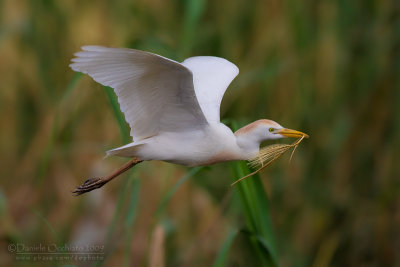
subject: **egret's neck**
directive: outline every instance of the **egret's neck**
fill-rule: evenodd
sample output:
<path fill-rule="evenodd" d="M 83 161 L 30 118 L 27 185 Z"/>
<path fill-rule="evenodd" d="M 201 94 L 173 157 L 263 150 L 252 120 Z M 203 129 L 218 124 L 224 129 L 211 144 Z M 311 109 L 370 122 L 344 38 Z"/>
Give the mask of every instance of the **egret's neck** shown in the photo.
<path fill-rule="evenodd" d="M 253 131 L 248 131 L 246 132 L 242 130 L 244 128 L 240 129 L 234 133 L 236 137 L 236 141 L 238 146 L 241 151 L 242 156 L 243 154 L 243 159 L 248 159 L 253 158 L 257 156 L 259 152 L 259 148 L 262 141 L 263 141 L 257 133 Z"/>

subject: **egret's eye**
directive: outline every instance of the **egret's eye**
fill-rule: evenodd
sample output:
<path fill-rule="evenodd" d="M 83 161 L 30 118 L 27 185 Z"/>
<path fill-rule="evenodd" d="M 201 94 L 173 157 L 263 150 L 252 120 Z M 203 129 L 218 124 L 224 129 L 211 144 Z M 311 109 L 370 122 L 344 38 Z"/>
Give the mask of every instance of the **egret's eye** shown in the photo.
<path fill-rule="evenodd" d="M 275 129 L 273 128 L 269 128 L 269 132 L 274 132 Z"/>

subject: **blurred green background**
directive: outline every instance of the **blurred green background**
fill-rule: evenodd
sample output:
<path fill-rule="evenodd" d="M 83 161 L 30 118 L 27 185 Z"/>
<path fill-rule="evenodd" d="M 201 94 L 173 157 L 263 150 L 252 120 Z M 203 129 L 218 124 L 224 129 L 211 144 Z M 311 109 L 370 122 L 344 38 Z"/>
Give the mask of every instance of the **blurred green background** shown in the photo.
<path fill-rule="evenodd" d="M 285 126 L 307 132 L 311 137 L 300 145 L 290 165 L 287 154 L 261 173 L 261 179 L 268 194 L 270 214 L 280 266 L 400 266 L 400 94 L 400 1 L 346 0 L 297 1 L 289 0 L 216 1 L 150 0 L 79 1 L 75 0 L 0 0 L 0 145 L 1 178 L 0 195 L 0 266 L 71 266 L 224 266 L 261 266 L 245 234 L 238 233 L 245 225 L 242 209 L 234 188 L 230 187 L 233 171 L 231 162 L 195 170 L 160 162 L 143 163 L 100 190 L 75 198 L 69 192 L 87 177 L 108 173 L 126 161 L 119 158 L 103 159 L 105 150 L 120 146 L 127 141 L 117 120 L 107 91 L 88 77 L 75 74 L 68 66 L 73 54 L 83 45 L 93 44 L 117 47 L 129 47 L 149 51 L 180 61 L 189 56 L 210 55 L 227 58 L 240 68 L 240 74 L 232 83 L 222 102 L 221 115 L 229 125 L 241 126 L 261 118 L 273 119 Z M 9 244 L 39 245 L 62 244 L 103 245 L 105 253 L 102 261 L 71 261 L 51 260 L 40 262 L 17 260 L 16 254 L 9 251 Z"/>

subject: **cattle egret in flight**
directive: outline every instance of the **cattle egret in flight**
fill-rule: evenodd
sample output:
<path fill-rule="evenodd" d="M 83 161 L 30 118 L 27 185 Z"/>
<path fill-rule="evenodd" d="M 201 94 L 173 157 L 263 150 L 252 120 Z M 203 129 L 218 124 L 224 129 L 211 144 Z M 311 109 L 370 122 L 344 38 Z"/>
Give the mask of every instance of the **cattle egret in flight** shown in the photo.
<path fill-rule="evenodd" d="M 271 120 L 264 119 L 256 121 L 234 132 L 220 121 L 220 104 L 227 87 L 240 71 L 234 64 L 223 58 L 208 56 L 201 56 L 188 58 L 181 63 L 152 53 L 137 50 L 122 48 L 110 48 L 98 46 L 84 46 L 81 51 L 76 53 L 70 66 L 73 70 L 87 74 L 100 84 L 113 88 L 117 96 L 122 111 L 131 129 L 130 134 L 133 139 L 132 143 L 107 151 L 107 155 L 112 155 L 133 158 L 113 173 L 103 178 L 90 178 L 72 192 L 77 195 L 85 193 L 102 186 L 123 172 L 143 161 L 157 160 L 189 166 L 209 165 L 221 162 L 241 160 L 247 160 L 257 157 L 262 141 L 290 137 L 299 138 L 308 136 L 301 132 L 285 128 Z"/>

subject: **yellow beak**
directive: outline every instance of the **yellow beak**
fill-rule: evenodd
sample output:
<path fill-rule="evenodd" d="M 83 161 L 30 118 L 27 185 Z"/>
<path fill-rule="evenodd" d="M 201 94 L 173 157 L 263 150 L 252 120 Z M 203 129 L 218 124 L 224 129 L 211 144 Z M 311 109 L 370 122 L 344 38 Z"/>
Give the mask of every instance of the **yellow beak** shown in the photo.
<path fill-rule="evenodd" d="M 275 132 L 282 135 L 286 137 L 290 137 L 299 138 L 305 136 L 303 137 L 308 138 L 310 137 L 306 134 L 302 132 L 290 129 L 283 128 Z"/>

